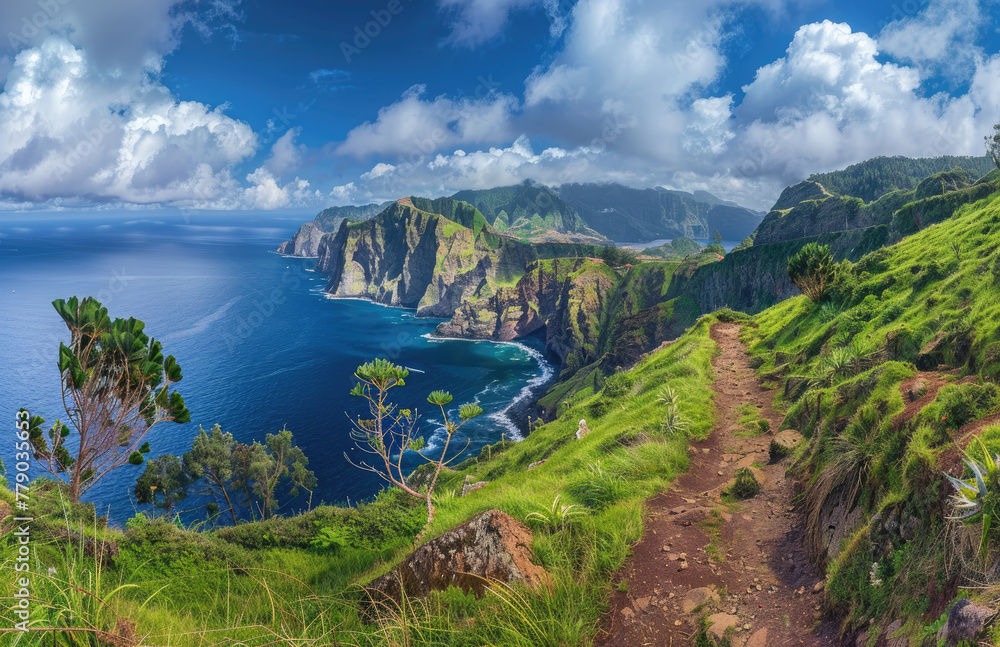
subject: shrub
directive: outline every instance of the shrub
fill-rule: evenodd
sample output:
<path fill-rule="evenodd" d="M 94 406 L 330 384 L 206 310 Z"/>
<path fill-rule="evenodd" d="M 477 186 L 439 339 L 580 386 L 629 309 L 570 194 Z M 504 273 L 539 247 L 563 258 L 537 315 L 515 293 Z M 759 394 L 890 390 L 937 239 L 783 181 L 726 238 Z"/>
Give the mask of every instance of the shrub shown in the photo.
<path fill-rule="evenodd" d="M 150 520 L 143 512 L 137 512 L 134 516 L 126 521 L 125 528 L 128 531 L 147 525 Z"/>
<path fill-rule="evenodd" d="M 660 389 L 659 394 L 658 401 L 665 406 L 664 418 L 661 423 L 661 430 L 668 435 L 673 435 L 684 432 L 689 428 L 689 423 L 682 418 L 679 413 L 679 401 L 678 397 L 671 386 L 667 385 Z"/>
<path fill-rule="evenodd" d="M 966 479 L 957 479 L 946 473 L 944 474 L 956 491 L 951 500 L 954 510 L 953 518 L 968 523 L 982 522 L 982 531 L 979 549 L 980 555 L 985 556 L 988 552 L 992 523 L 1000 512 L 1000 456 L 991 455 L 980 438 L 976 437 L 983 456 L 982 460 L 978 460 L 967 454 L 964 461 L 973 477 Z"/>
<path fill-rule="evenodd" d="M 992 383 L 977 384 L 971 383 L 945 386 L 939 392 L 935 401 L 923 409 L 920 416 L 925 420 L 930 419 L 940 428 L 949 429 L 957 429 L 968 423 L 982 418 L 996 411 L 1000 404 L 1000 387 Z"/>
<path fill-rule="evenodd" d="M 728 489 L 728 493 L 741 499 L 749 498 L 754 496 L 760 491 L 761 487 L 750 468 L 744 467 L 737 470 L 735 476 L 735 481 Z"/>
<path fill-rule="evenodd" d="M 804 294 L 817 304 L 822 299 L 827 288 L 834 280 L 836 276 L 836 266 L 828 245 L 821 246 L 814 242 L 804 246 L 799 252 L 788 259 L 788 273 L 790 278 L 800 290 Z"/>
<path fill-rule="evenodd" d="M 338 526 L 323 526 L 318 528 L 316 536 L 311 540 L 310 545 L 315 549 L 320 550 L 331 551 L 348 546 L 349 541 L 348 533 L 345 528 Z"/>

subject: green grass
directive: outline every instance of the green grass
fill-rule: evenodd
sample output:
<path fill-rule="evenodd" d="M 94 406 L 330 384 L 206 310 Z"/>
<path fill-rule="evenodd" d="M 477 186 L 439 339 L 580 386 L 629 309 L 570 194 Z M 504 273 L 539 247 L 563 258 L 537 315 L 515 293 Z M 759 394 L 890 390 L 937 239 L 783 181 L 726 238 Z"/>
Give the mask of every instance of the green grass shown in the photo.
<path fill-rule="evenodd" d="M 39 541 L 37 570 L 56 564 L 58 575 L 33 592 L 40 610 L 35 631 L 17 636 L 17 645 L 50 645 L 54 635 L 40 629 L 54 622 L 115 634 L 126 620 L 151 644 L 190 645 L 227 644 L 364 645 L 436 644 L 445 645 L 576 645 L 590 642 L 611 591 L 613 576 L 629 556 L 629 546 L 641 536 L 644 500 L 663 489 L 686 468 L 689 441 L 707 436 L 713 423 L 711 358 L 716 349 L 708 334 L 712 318 L 705 318 L 672 346 L 653 355 L 610 384 L 628 388 L 606 388 L 574 404 L 555 421 L 542 426 L 521 443 L 508 443 L 442 475 L 437 518 L 426 534 L 429 539 L 485 510 L 497 508 L 521 520 L 552 505 L 554 495 L 581 512 L 563 523 L 539 525 L 534 533 L 535 559 L 553 575 L 553 589 L 538 592 L 502 587 L 480 599 L 449 590 L 389 610 L 376 624 L 363 624 L 358 615 L 359 585 L 385 572 L 411 550 L 422 512 L 418 503 L 389 490 L 374 503 L 355 509 L 320 508 L 307 515 L 199 533 L 182 530 L 160 519 L 123 532 L 78 522 L 81 537 L 100 536 L 116 541 L 120 553 L 112 564 L 100 566 L 85 552 L 82 541 L 52 540 L 59 518 L 90 520 L 86 507 L 60 505 L 55 488 L 50 488 L 48 517 L 39 522 L 49 539 Z M 664 437 L 658 432 L 662 408 L 657 393 L 667 383 L 677 389 L 681 414 L 689 423 L 687 435 Z M 308 546 L 321 527 L 346 527 L 349 546 L 316 551 Z M 449 496 L 468 476 L 491 483 L 465 498 Z M 74 643 L 66 632 L 56 635 L 56 645 L 98 644 L 85 633 Z M 574 438 L 579 418 L 587 418 L 592 433 L 581 440 Z M 6 536 L 0 556 L 9 565 L 15 546 Z M 548 462 L 528 472 L 527 465 L 544 457 Z M 631 415 L 617 415 L 625 407 Z"/>
<path fill-rule="evenodd" d="M 940 458 L 954 449 L 960 427 L 1000 410 L 1000 389 L 994 383 L 1000 375 L 1000 256 L 996 251 L 1000 233 L 1000 197 L 994 196 L 956 209 L 953 215 L 893 245 L 846 264 L 821 305 L 797 296 L 758 314 L 743 333 L 761 377 L 779 388 L 777 405 L 788 410 L 781 427 L 797 429 L 808 438 L 791 470 L 810 483 L 803 500 L 808 514 L 807 534 L 813 551 L 827 550 L 828 600 L 853 628 L 903 618 L 904 633 L 918 639 L 931 619 L 920 617 L 956 596 L 955 579 L 948 580 L 946 564 L 961 560 L 969 578 L 980 578 L 961 551 L 962 527 L 947 524 L 949 487 L 942 478 Z M 931 402 L 907 422 L 897 417 L 907 405 L 899 386 L 919 370 L 935 372 L 939 367 L 957 372 Z M 860 513 L 841 545 L 826 545 L 822 530 L 830 524 L 845 524 L 825 518 L 825 502 L 838 500 Z M 991 447 L 1000 448 L 999 433 L 990 427 L 982 434 Z M 987 602 L 996 590 L 988 588 L 981 594 Z M 1000 549 L 1000 542 L 993 541 L 994 556 Z M 753 415 L 748 408 L 741 423 Z"/>

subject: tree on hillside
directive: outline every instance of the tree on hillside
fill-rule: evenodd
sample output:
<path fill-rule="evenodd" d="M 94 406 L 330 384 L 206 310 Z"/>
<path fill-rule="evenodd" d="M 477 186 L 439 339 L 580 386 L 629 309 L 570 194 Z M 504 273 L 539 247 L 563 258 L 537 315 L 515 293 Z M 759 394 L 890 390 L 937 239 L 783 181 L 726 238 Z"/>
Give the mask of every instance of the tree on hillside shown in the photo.
<path fill-rule="evenodd" d="M 185 472 L 190 475 L 193 481 L 206 480 L 208 492 L 214 495 L 221 495 L 225 500 L 231 513 L 233 524 L 237 524 L 236 512 L 229 493 L 233 476 L 233 449 L 236 444 L 231 433 L 223 433 L 220 426 L 216 424 L 209 434 L 199 425 L 199 434 L 194 439 L 191 451 L 184 454 L 183 461 Z"/>
<path fill-rule="evenodd" d="M 163 506 L 168 512 L 172 510 L 174 503 L 187 497 L 186 488 L 191 484 L 192 480 L 189 475 L 185 473 L 181 460 L 175 455 L 163 455 L 147 462 L 146 469 L 137 481 L 134 492 L 139 503 L 151 503 L 156 504 L 158 495 L 163 497 Z"/>
<path fill-rule="evenodd" d="M 410 371 L 383 358 L 357 367 L 355 375 L 358 382 L 349 394 L 366 400 L 370 417 L 353 419 L 351 435 L 360 450 L 375 457 L 371 464 L 363 459 L 355 463 L 345 452 L 345 458 L 358 468 L 370 471 L 414 497 L 425 500 L 428 511 L 428 524 L 433 522 L 435 510 L 432 500 L 434 489 L 441 471 L 461 453 L 448 460 L 447 455 L 455 433 L 467 422 L 483 413 L 483 409 L 473 402 L 459 406 L 457 421 L 449 416 L 445 407 L 452 402 L 452 395 L 443 391 L 434 391 L 427 398 L 428 402 L 440 409 L 444 423 L 445 439 L 439 456 L 431 456 L 422 437 L 416 435 L 417 415 L 415 411 L 400 408 L 389 400 L 391 389 L 404 386 Z M 423 492 L 411 486 L 404 471 L 403 456 L 407 450 L 415 451 L 427 463 L 431 465 L 431 476 Z"/>
<path fill-rule="evenodd" d="M 985 137 L 986 150 L 988 155 L 998 169 L 1000 169 L 1000 124 L 996 124 L 994 127 L 994 133 Z"/>
<path fill-rule="evenodd" d="M 632 250 L 611 244 L 606 245 L 602 248 L 600 258 L 608 264 L 612 266 L 621 266 L 638 263 L 638 255 Z"/>
<path fill-rule="evenodd" d="M 827 287 L 833 282 L 836 272 L 836 266 L 828 245 L 821 246 L 813 242 L 805 245 L 799 252 L 788 259 L 788 273 L 790 278 L 800 290 L 814 302 L 819 302 L 823 296 Z"/>
<path fill-rule="evenodd" d="M 720 231 L 716 228 L 714 231 L 712 239 L 715 244 L 721 245 L 723 241 L 723 237 Z"/>
<path fill-rule="evenodd" d="M 144 439 L 153 427 L 162 422 L 188 423 L 190 415 L 180 394 L 170 387 L 182 379 L 181 370 L 173 356 L 164 357 L 161 344 L 146 335 L 144 322 L 132 318 L 112 320 L 99 302 L 89 297 L 82 300 L 73 297 L 67 301 L 60 299 L 52 303 L 70 331 L 70 344 L 60 344 L 58 364 L 61 374 L 63 405 L 69 424 L 57 420 L 46 434 L 42 429 L 45 419 L 33 415 L 29 421 L 29 435 L 35 459 L 43 463 L 52 475 L 67 485 L 70 499 L 75 502 L 108 472 L 126 463 L 142 464 L 142 454 L 150 450 Z M 75 430 L 78 443 L 75 457 L 69 450 L 67 442 Z"/>
<path fill-rule="evenodd" d="M 309 492 L 309 507 L 311 508 L 312 493 L 318 483 L 315 474 L 306 467 L 309 461 L 302 450 L 295 445 L 292 432 L 284 428 L 276 434 L 267 434 L 265 438 L 265 450 L 262 455 L 258 450 L 258 460 L 252 462 L 250 475 L 254 480 L 253 491 L 259 502 L 263 518 L 270 518 L 274 515 L 277 502 L 276 490 L 279 484 L 284 481 L 291 485 L 289 495 L 297 496 L 300 488 Z"/>

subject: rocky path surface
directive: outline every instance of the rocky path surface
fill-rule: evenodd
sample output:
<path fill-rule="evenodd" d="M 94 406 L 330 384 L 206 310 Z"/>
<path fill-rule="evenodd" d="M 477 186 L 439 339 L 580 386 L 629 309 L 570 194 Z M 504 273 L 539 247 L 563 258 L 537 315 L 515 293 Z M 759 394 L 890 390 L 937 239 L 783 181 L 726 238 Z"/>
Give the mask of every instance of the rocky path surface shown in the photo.
<path fill-rule="evenodd" d="M 787 459 L 770 466 L 768 452 L 774 431 L 750 438 L 738 422 L 740 405 L 752 403 L 775 431 L 782 419 L 771 407 L 774 391 L 762 390 L 739 338 L 739 325 L 718 323 L 710 332 L 720 351 L 714 360 L 716 425 L 709 438 L 690 447 L 690 468 L 669 490 L 648 501 L 645 536 L 633 548 L 633 558 L 623 571 L 598 643 L 606 647 L 674 646 L 692 644 L 701 618 L 707 619 L 711 635 L 728 637 L 734 647 L 755 647 L 789 645 L 833 646 L 841 644 L 835 623 L 822 615 L 822 583 L 807 557 L 802 539 L 804 520 L 791 504 L 794 484 L 785 477 Z M 721 502 L 721 493 L 740 467 L 751 467 L 764 487 L 756 496 L 731 505 Z"/>

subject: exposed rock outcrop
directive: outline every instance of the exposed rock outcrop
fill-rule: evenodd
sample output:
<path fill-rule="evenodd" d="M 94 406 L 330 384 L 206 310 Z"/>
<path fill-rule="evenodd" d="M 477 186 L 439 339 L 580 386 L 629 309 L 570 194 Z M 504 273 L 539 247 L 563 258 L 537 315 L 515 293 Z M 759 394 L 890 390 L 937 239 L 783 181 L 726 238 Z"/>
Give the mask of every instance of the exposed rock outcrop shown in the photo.
<path fill-rule="evenodd" d="M 322 238 L 325 234 L 315 222 L 307 222 L 301 226 L 291 240 L 283 243 L 278 247 L 278 253 L 299 257 L 307 258 L 316 257 L 318 254 L 318 249 Z"/>
<path fill-rule="evenodd" d="M 373 204 L 357 206 L 331 207 L 320 212 L 314 220 L 301 226 L 292 239 L 281 244 L 277 249 L 278 253 L 307 258 L 313 258 L 318 256 L 319 245 L 324 234 L 336 231 L 344 220 L 356 222 L 370 218 L 376 215 L 391 203 Z"/>
<path fill-rule="evenodd" d="M 417 597 L 453 586 L 481 595 L 490 582 L 523 583 L 531 587 L 537 587 L 548 583 L 551 579 L 545 570 L 532 562 L 532 533 L 526 526 L 501 511 L 490 510 L 424 544 L 403 561 L 397 568 L 371 582 L 366 589 L 375 602 L 386 599 L 400 600 L 402 591 L 408 596 Z"/>
<path fill-rule="evenodd" d="M 948 614 L 947 622 L 939 630 L 937 636 L 938 644 L 951 645 L 956 645 L 961 642 L 972 643 L 983 630 L 987 623 L 995 614 L 993 610 L 973 603 L 967 599 L 960 599 Z"/>
<path fill-rule="evenodd" d="M 462 301 L 449 322 L 440 325 L 437 330 L 438 335 L 454 337 L 470 337 L 507 341 L 523 337 L 544 329 L 547 349 L 559 357 L 564 367 L 575 369 L 598 360 L 596 343 L 601 333 L 601 317 L 609 295 L 620 279 L 615 271 L 602 262 L 584 258 L 542 260 L 528 266 L 526 274 L 512 287 L 501 287 L 490 297 Z"/>

